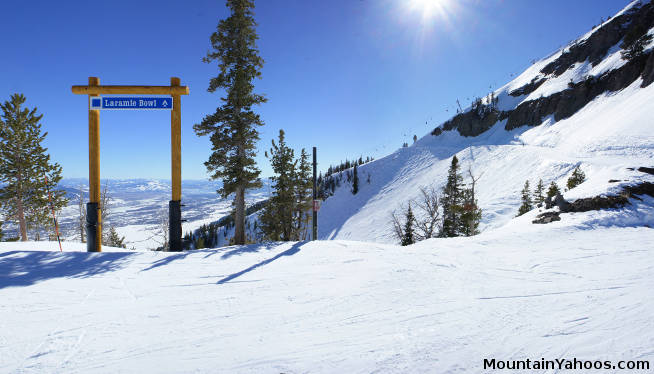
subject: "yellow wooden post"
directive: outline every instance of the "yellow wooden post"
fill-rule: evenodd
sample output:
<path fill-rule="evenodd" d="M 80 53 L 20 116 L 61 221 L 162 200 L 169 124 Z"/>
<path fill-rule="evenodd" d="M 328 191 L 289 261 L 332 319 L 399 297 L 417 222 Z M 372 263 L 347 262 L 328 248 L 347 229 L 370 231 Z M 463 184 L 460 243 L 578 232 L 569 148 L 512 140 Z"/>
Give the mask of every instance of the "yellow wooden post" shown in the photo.
<path fill-rule="evenodd" d="M 181 200 L 181 102 L 180 95 L 176 94 L 173 94 L 173 108 L 171 111 L 171 158 L 172 200 L 177 201 Z M 175 77 L 171 77 L 171 86 L 180 86 L 180 78 Z"/>
<path fill-rule="evenodd" d="M 90 110 L 91 97 L 103 94 L 140 94 L 171 95 L 173 99 L 173 108 L 171 112 L 171 157 L 172 199 L 169 204 L 169 230 L 170 250 L 177 251 L 182 250 L 181 235 L 181 104 L 180 95 L 189 95 L 189 87 L 180 85 L 180 78 L 172 77 L 170 86 L 133 86 L 115 85 L 101 86 L 98 77 L 89 77 L 88 86 L 73 85 L 71 89 L 74 94 L 89 95 L 89 189 L 90 201 L 87 205 L 86 231 L 87 235 L 87 251 L 101 251 L 102 231 L 100 197 L 101 193 L 100 176 L 100 149 L 99 126 L 99 110 Z"/>
<path fill-rule="evenodd" d="M 97 215 L 95 230 L 91 230 L 95 235 L 95 241 L 88 237 L 89 244 L 95 244 L 93 248 L 87 245 L 87 250 L 101 252 L 102 234 L 101 209 L 100 202 L 100 140 L 99 117 L 99 110 L 90 110 L 90 97 L 89 99 L 89 189 L 90 205 L 95 205 L 95 209 L 89 209 L 87 206 L 87 214 L 91 212 L 95 211 Z M 98 77 L 89 77 L 88 81 L 89 87 L 98 86 L 100 82 Z M 94 223 L 91 216 L 87 219 L 87 225 Z M 91 94 L 88 96 L 99 96 L 96 94 Z"/>
<path fill-rule="evenodd" d="M 171 111 L 171 168 L 172 190 L 172 199 L 169 204 L 169 251 L 181 251 L 182 247 L 181 236 L 182 238 L 181 215 L 181 102 L 180 95 L 172 93 L 173 103 L 173 107 Z M 171 77 L 171 93 L 173 88 L 180 86 L 180 78 L 175 77 Z"/>

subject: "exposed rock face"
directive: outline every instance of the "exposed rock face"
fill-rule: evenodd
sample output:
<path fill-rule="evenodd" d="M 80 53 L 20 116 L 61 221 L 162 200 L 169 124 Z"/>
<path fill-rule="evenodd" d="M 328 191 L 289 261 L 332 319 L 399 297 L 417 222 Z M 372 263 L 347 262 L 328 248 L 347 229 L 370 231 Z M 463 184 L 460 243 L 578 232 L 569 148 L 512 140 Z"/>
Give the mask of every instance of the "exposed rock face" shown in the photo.
<path fill-rule="evenodd" d="M 566 212 L 570 206 L 570 203 L 569 203 L 564 199 L 560 193 L 556 193 L 558 194 L 553 198 L 548 197 L 544 200 L 546 209 L 550 209 L 554 207 L 554 206 L 558 207 L 561 212 Z"/>
<path fill-rule="evenodd" d="M 545 212 L 543 213 L 538 215 L 535 220 L 532 221 L 533 224 L 545 224 L 561 220 L 559 212 Z"/>
<path fill-rule="evenodd" d="M 646 173 L 654 175 L 654 168 L 646 167 L 639 167 L 637 170 L 640 172 Z"/>
<path fill-rule="evenodd" d="M 569 205 L 568 209 L 561 211 L 567 213 L 570 212 L 585 212 L 595 210 L 615 208 L 619 208 L 629 203 L 627 197 L 622 195 L 617 196 L 594 196 L 596 197 L 578 199 Z"/>
<path fill-rule="evenodd" d="M 462 136 L 476 136 L 486 131 L 498 121 L 500 114 L 501 113 L 495 110 L 491 110 L 481 116 L 475 111 L 470 111 L 459 114 L 443 124 L 443 129 L 448 130 L 457 129 Z"/>
<path fill-rule="evenodd" d="M 636 197 L 636 195 L 646 195 L 654 197 L 654 183 L 648 182 L 644 182 L 637 185 L 632 186 L 628 186 L 624 188 L 624 192 L 627 193 L 629 197 Z"/>
<path fill-rule="evenodd" d="M 443 130 L 457 129 L 462 136 L 476 136 L 486 131 L 498 121 L 506 119 L 505 129 L 510 130 L 523 126 L 539 126 L 545 117 L 553 114 L 555 122 L 570 117 L 599 95 L 607 91 L 611 92 L 620 90 L 628 86 L 642 76 L 642 88 L 654 82 L 654 54 L 651 50 L 649 53 L 633 59 L 618 69 L 611 70 L 599 77 L 590 77 L 583 81 L 572 84 L 566 89 L 548 96 L 522 103 L 512 110 L 507 111 L 487 110 L 481 115 L 474 110 L 458 114 L 443 124 L 442 128 L 437 128 L 432 131 L 432 135 L 440 135 Z M 648 29 L 654 26 L 654 2 L 642 5 L 614 18 L 597 30 L 585 40 L 572 46 L 555 60 L 541 69 L 541 73 L 550 76 L 558 76 L 567 70 L 576 63 L 588 60 L 593 66 L 603 59 L 610 48 L 619 43 L 632 27 L 641 25 Z M 537 78 L 508 94 L 515 97 L 530 94 L 543 84 L 547 78 Z"/>
<path fill-rule="evenodd" d="M 515 90 L 510 92 L 509 95 L 516 97 L 530 94 L 543 84 L 546 80 L 545 78 L 537 79 L 539 78 L 534 78 L 531 82 Z"/>
<path fill-rule="evenodd" d="M 585 40 L 579 43 L 573 45 L 558 58 L 543 68 L 541 72 L 546 75 L 551 74 L 558 76 L 567 70 L 576 63 L 585 61 L 587 59 L 594 66 L 602 60 L 610 48 L 620 42 L 627 33 L 630 27 L 639 24 L 646 25 L 648 29 L 654 22 L 654 7 L 650 2 L 640 7 L 631 10 L 619 16 L 613 18 Z"/>
<path fill-rule="evenodd" d="M 574 84 L 569 88 L 546 97 L 521 103 L 518 107 L 508 113 L 508 118 L 505 128 L 509 130 L 526 125 L 534 126 L 539 125 L 546 116 L 554 115 L 555 122 L 570 117 L 599 95 L 608 91 L 617 91 L 627 87 L 640 77 L 647 62 L 654 53 L 646 55 L 628 62 L 619 69 L 612 70 L 597 78 L 590 77 L 583 81 Z"/>

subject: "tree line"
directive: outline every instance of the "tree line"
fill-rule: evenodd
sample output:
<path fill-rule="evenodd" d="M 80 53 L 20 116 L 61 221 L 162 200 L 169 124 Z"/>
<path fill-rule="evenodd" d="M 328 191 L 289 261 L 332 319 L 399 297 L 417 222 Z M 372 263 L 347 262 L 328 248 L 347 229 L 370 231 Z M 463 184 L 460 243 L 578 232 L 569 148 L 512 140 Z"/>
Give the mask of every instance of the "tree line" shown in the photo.
<path fill-rule="evenodd" d="M 546 193 L 544 190 L 543 180 L 540 178 L 533 192 L 531 192 L 529 180 L 526 180 L 523 188 L 521 191 L 521 204 L 518 210 L 516 217 L 520 216 L 530 211 L 536 207 L 541 207 L 546 200 L 547 199 L 553 200 L 556 196 L 561 194 L 561 191 L 555 181 L 551 182 Z M 567 191 L 583 183 L 586 179 L 585 174 L 580 168 L 580 166 L 576 166 L 571 175 L 566 182 Z"/>
<path fill-rule="evenodd" d="M 458 159 L 455 154 L 452 159 L 448 173 L 446 184 L 440 192 L 432 186 L 421 188 L 420 198 L 408 202 L 401 212 L 395 211 L 391 212 L 391 219 L 394 235 L 403 246 L 409 245 L 425 239 L 465 236 L 472 236 L 479 233 L 479 226 L 482 216 L 482 209 L 479 207 L 475 192 L 476 185 L 481 176 L 475 176 L 469 167 L 468 172 L 470 183 L 464 184 Z"/>

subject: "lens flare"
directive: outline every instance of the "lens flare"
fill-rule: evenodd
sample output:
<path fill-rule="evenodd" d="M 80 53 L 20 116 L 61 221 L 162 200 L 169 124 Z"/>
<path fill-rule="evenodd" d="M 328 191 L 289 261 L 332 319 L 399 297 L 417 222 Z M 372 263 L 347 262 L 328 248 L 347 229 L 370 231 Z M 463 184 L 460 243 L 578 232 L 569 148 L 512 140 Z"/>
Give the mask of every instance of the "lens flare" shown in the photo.
<path fill-rule="evenodd" d="M 428 23 L 436 18 L 446 18 L 450 10 L 451 5 L 451 0 L 406 0 L 409 11 L 413 13 L 420 13 L 423 23 Z"/>

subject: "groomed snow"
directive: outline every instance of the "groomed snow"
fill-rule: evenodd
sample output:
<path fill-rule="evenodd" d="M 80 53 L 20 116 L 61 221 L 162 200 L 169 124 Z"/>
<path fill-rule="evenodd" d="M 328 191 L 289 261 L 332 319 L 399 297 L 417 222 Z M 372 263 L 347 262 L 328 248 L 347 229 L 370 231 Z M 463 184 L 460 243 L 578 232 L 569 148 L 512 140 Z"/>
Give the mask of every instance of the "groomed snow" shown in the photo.
<path fill-rule="evenodd" d="M 654 331 L 650 312 L 654 307 L 654 230 L 646 227 L 585 227 L 588 217 L 579 214 L 579 224 L 532 225 L 523 216 L 504 227 L 471 238 L 431 239 L 409 247 L 342 241 L 257 245 L 176 253 L 132 252 L 94 253 L 57 252 L 42 243 L 0 243 L 0 372 L 15 373 L 370 373 L 374 372 L 421 373 L 482 372 L 483 358 L 508 360 L 576 358 L 582 360 L 654 360 Z"/>

